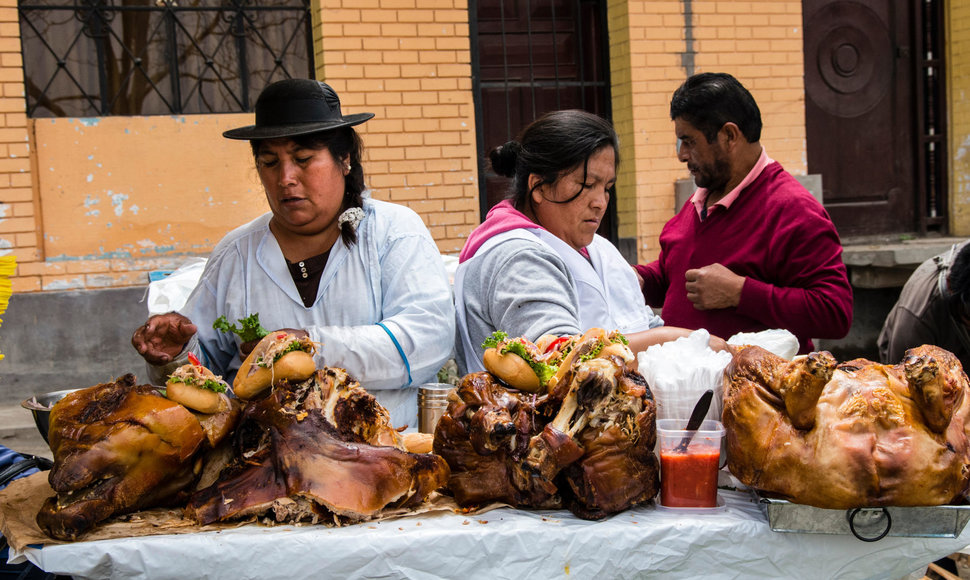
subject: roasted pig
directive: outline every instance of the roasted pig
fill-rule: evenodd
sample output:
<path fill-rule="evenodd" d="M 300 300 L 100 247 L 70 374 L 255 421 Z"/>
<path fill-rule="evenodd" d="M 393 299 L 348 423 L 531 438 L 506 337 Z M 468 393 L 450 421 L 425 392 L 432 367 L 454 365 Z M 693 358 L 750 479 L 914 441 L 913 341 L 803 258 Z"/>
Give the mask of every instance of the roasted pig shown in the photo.
<path fill-rule="evenodd" d="M 164 397 L 152 385 L 136 385 L 134 375 L 127 374 L 110 383 L 101 384 L 72 393 L 57 403 L 51 411 L 49 437 L 55 463 L 49 474 L 49 482 L 56 495 L 45 502 L 37 516 L 38 525 L 53 538 L 73 540 L 108 517 L 145 508 L 177 504 L 187 499 L 187 492 L 198 476 L 202 452 L 218 442 L 231 428 L 232 418 L 237 411 L 233 407 L 217 415 L 197 416 L 183 406 Z"/>
<path fill-rule="evenodd" d="M 968 445 L 970 402 L 967 396 L 968 380 L 958 359 L 945 349 L 926 345 L 907 351 L 900 365 L 883 365 L 860 358 L 839 364 L 828 352 L 818 352 L 790 362 L 758 347 L 742 347 L 725 370 L 723 421 L 726 429 L 729 468 L 744 484 L 790 501 L 824 508 L 841 509 L 870 506 L 921 506 L 961 502 L 970 482 L 970 449 Z"/>

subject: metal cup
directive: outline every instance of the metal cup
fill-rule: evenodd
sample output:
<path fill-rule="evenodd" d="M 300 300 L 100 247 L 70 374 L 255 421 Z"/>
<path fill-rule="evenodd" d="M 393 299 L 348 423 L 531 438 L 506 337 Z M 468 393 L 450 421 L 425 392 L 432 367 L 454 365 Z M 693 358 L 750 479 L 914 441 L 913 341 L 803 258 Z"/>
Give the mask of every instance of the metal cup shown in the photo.
<path fill-rule="evenodd" d="M 433 434 L 437 423 L 448 407 L 448 395 L 455 386 L 447 383 L 427 383 L 419 386 L 417 398 L 418 402 L 418 430 L 422 433 Z"/>

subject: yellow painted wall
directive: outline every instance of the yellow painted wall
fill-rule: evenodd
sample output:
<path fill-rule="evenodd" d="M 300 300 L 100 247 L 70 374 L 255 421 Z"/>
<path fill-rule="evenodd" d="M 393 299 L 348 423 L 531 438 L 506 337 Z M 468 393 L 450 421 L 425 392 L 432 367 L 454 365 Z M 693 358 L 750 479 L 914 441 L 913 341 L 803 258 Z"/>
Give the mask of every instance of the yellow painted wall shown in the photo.
<path fill-rule="evenodd" d="M 948 107 L 950 123 L 949 145 L 950 175 L 949 182 L 951 215 L 950 220 L 951 233 L 956 236 L 970 237 L 970 3 L 952 1 L 947 3 L 947 55 Z"/>
<path fill-rule="evenodd" d="M 628 222 L 621 226 L 620 236 L 636 231 L 640 261 L 656 259 L 660 230 L 679 208 L 674 208 L 674 183 L 690 175 L 676 157 L 676 142 L 669 114 L 670 95 L 689 76 L 682 59 L 686 46 L 684 2 L 676 1 L 610 2 L 611 44 L 619 38 L 614 57 L 614 113 L 620 133 L 624 166 L 617 180 L 624 190 L 634 188 L 636 202 L 634 227 Z M 693 34 L 694 72 L 726 72 L 735 76 L 749 89 L 761 108 L 764 125 L 762 141 L 769 155 L 795 175 L 806 172 L 801 0 L 781 0 L 740 2 L 728 0 L 709 1 L 692 0 L 690 20 Z M 628 81 L 631 91 L 619 90 L 615 86 Z"/>
<path fill-rule="evenodd" d="M 225 232 L 265 210 L 247 143 L 223 140 L 222 130 L 250 122 L 251 115 L 26 120 L 16 2 L 0 0 L 0 251 L 16 254 L 19 266 L 13 281 L 15 292 L 97 288 L 146 284 L 148 271 L 174 268 L 186 254 L 206 254 Z M 314 43 L 318 77 L 332 84 L 342 96 L 345 112 L 373 111 L 377 117 L 359 127 L 364 140 L 367 180 L 376 198 L 407 204 L 421 214 L 444 253 L 456 253 L 479 220 L 475 132 L 466 0 L 315 0 Z M 623 162 L 618 184 L 619 236 L 636 238 L 640 261 L 655 258 L 660 228 L 674 214 L 674 183 L 689 176 L 675 156 L 675 140 L 668 110 L 670 94 L 686 78 L 684 2 L 677 0 L 608 0 L 614 121 L 621 138 Z M 692 0 L 695 71 L 725 71 L 734 74 L 751 90 L 761 107 L 765 123 L 763 142 L 769 154 L 795 174 L 806 172 L 801 5 L 799 0 Z M 970 106 L 966 97 L 970 87 L 970 5 L 948 2 L 948 72 L 952 229 L 957 235 L 970 235 Z"/>
<path fill-rule="evenodd" d="M 249 115 L 197 115 L 185 117 L 110 117 L 90 119 L 41 119 L 34 121 L 39 192 L 44 229 L 44 250 L 46 259 L 120 257 L 139 258 L 191 253 L 209 250 L 226 231 L 268 210 L 248 145 L 218 138 L 224 130 L 251 122 Z"/>
<path fill-rule="evenodd" d="M 147 284 L 149 271 L 177 268 L 186 255 L 206 255 L 226 232 L 267 210 L 248 143 L 223 139 L 221 131 L 253 122 L 251 114 L 26 120 L 16 3 L 11 0 L 0 0 L 0 227 L 0 250 L 16 254 L 19 268 L 12 280 L 14 292 L 90 289 Z M 467 16 L 465 1 L 325 0 L 314 5 L 327 16 L 314 18 L 317 76 L 337 89 L 345 113 L 369 111 L 377 116 L 359 128 L 364 141 L 365 177 L 374 197 L 409 205 L 422 216 L 443 253 L 457 253 L 478 219 L 474 126 Z"/>

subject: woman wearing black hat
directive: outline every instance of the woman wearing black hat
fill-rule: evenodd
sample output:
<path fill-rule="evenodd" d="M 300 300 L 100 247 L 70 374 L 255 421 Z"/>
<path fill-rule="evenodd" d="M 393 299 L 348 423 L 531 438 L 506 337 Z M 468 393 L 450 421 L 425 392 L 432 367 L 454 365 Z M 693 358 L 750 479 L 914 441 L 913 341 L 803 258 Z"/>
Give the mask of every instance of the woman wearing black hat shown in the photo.
<path fill-rule="evenodd" d="M 421 218 L 407 207 L 370 199 L 366 194 L 361 160 L 362 146 L 354 127 L 374 116 L 368 112 L 342 116 L 337 95 L 326 83 L 304 79 L 289 79 L 269 85 L 256 101 L 256 124 L 224 132 L 226 138 L 249 140 L 271 211 L 226 235 L 212 252 L 198 285 L 180 311 L 152 317 L 133 334 L 132 344 L 148 363 L 152 381 L 162 385 L 171 369 L 184 363 L 190 351 L 202 357 L 205 365 L 231 382 L 251 344 L 241 344 L 238 336 L 212 329 L 212 322 L 222 315 L 232 323 L 256 313 L 266 329 L 302 329 L 318 345 L 317 364 L 345 368 L 391 412 L 393 425 L 416 424 L 415 389 L 399 389 L 430 381 L 451 354 L 454 332 L 454 307 L 441 256 Z"/>

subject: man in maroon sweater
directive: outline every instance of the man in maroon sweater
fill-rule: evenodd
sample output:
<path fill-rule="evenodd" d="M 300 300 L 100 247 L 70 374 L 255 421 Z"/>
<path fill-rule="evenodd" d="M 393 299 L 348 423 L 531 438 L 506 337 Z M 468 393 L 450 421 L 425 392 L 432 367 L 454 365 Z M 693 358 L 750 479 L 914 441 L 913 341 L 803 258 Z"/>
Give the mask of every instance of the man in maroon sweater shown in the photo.
<path fill-rule="evenodd" d="M 662 315 L 667 325 L 694 329 L 702 328 L 725 339 L 736 333 L 784 327 L 797 336 L 801 354 L 813 350 L 812 338 L 842 338 L 851 326 L 853 298 L 838 234 L 824 207 L 779 164 L 768 157 L 759 141 L 762 125 L 759 108 L 750 93 L 730 74 L 703 73 L 690 77 L 672 96 L 670 111 L 678 140 L 678 159 L 686 164 L 698 188 L 679 213 L 666 223 L 660 236 L 660 257 L 653 263 L 635 266 L 643 281 L 643 292 L 648 305 L 662 308 Z"/>

